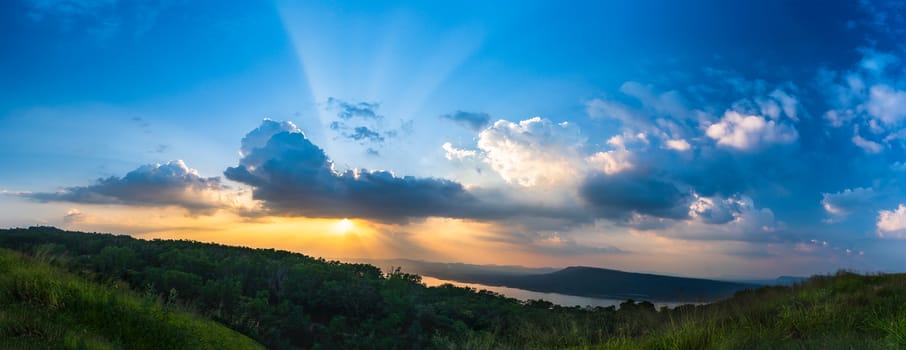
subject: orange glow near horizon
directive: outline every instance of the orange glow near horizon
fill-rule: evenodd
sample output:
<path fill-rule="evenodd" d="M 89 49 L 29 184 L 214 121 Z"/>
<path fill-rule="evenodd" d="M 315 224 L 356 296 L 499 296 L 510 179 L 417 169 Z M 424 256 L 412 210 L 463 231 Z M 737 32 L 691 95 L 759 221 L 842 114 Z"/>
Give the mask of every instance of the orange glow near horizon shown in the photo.
<path fill-rule="evenodd" d="M 347 218 L 338 221 L 332 225 L 331 229 L 336 233 L 341 234 L 345 234 L 349 232 L 355 228 L 355 226 L 353 222 Z"/>
<path fill-rule="evenodd" d="M 642 232 L 622 232 L 603 227 L 551 236 L 522 236 L 507 224 L 445 218 L 427 218 L 404 223 L 383 223 L 354 218 L 252 217 L 244 217 L 228 211 L 192 216 L 177 208 L 127 208 L 112 206 L 91 206 L 68 209 L 72 213 L 78 212 L 79 216 L 61 224 L 66 229 L 94 232 L 126 233 L 140 239 L 182 239 L 245 247 L 286 250 L 332 260 L 364 258 L 378 259 L 405 258 L 439 262 L 457 262 L 473 264 L 518 265 L 530 267 L 561 267 L 579 265 L 603 267 L 633 271 L 687 274 L 691 271 L 699 271 L 698 275 L 715 275 L 723 271 L 719 267 L 731 266 L 742 271 L 770 268 L 776 261 L 753 262 L 725 252 L 746 249 L 746 244 L 711 241 L 700 242 L 654 235 Z M 569 251 L 570 239 L 577 239 L 583 236 L 593 241 L 581 242 L 587 246 L 614 244 L 628 253 L 600 254 Z"/>

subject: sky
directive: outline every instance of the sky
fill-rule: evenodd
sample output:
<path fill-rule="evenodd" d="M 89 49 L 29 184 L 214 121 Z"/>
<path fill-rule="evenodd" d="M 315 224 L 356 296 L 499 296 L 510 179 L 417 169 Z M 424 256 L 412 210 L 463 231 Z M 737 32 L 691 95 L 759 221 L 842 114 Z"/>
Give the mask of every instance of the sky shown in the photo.
<path fill-rule="evenodd" d="M 843 269 L 867 272 L 906 272 L 906 126 L 906 3 L 861 1 L 702 0 L 453 2 L 10 0 L 0 6 L 0 227 L 51 225 L 67 229 L 284 249 L 327 258 L 411 258 L 431 261 L 561 267 L 579 265 L 703 277 L 767 277 L 828 273 Z"/>

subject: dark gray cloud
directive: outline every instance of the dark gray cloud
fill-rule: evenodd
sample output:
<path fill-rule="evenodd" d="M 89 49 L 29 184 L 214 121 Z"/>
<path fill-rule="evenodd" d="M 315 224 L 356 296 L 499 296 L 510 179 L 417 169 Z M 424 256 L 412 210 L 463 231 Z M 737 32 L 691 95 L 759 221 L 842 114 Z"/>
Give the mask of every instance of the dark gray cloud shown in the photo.
<path fill-rule="evenodd" d="M 372 130 L 367 127 L 361 126 L 354 128 L 352 133 L 347 136 L 353 140 L 360 141 L 383 142 L 384 138 L 379 133 Z"/>
<path fill-rule="evenodd" d="M 354 118 L 369 119 L 381 119 L 384 117 L 377 113 L 377 109 L 381 106 L 376 102 L 361 102 L 353 103 L 331 97 L 327 101 L 328 109 L 335 110 L 337 113 L 337 117 L 344 120 L 349 120 Z"/>
<path fill-rule="evenodd" d="M 224 173 L 228 179 L 253 186 L 253 197 L 262 201 L 271 214 L 316 217 L 357 217 L 389 222 L 404 221 L 410 218 L 435 216 L 446 217 L 481 217 L 491 215 L 503 215 L 501 210 L 487 207 L 460 184 L 449 180 L 431 178 L 399 177 L 387 171 L 350 170 L 338 172 L 322 149 L 315 145 L 300 132 L 283 131 L 272 135 L 264 145 L 253 149 L 241 159 L 238 166 L 228 168 Z"/>
<path fill-rule="evenodd" d="M 737 201 L 733 200 L 718 200 L 716 201 L 712 198 L 699 198 L 690 208 L 696 215 L 699 218 L 704 222 L 710 224 L 725 224 L 735 219 L 734 214 L 740 212 L 740 207 Z"/>
<path fill-rule="evenodd" d="M 691 194 L 681 191 L 675 184 L 644 174 L 629 172 L 622 172 L 614 175 L 594 175 L 585 180 L 579 187 L 579 194 L 586 203 L 597 216 L 608 218 L 624 217 L 629 214 L 636 213 L 660 218 L 679 219 L 687 219 Z"/>
<path fill-rule="evenodd" d="M 365 102 L 351 103 L 332 97 L 327 100 L 327 110 L 336 112 L 337 119 L 331 122 L 328 127 L 336 133 L 338 137 L 353 141 L 367 147 L 366 154 L 373 155 L 378 155 L 377 148 L 381 148 L 386 140 L 395 138 L 402 132 L 411 131 L 411 122 L 400 121 L 400 130 L 388 127 L 384 117 L 376 112 L 381 104 L 374 102 Z"/>
<path fill-rule="evenodd" d="M 154 164 L 142 166 L 120 178 L 114 176 L 98 179 L 94 185 L 69 187 L 57 192 L 21 193 L 20 196 L 43 202 L 66 202 L 90 204 L 117 204 L 143 206 L 179 206 L 194 212 L 204 212 L 214 210 L 221 207 L 220 192 L 224 188 L 219 177 L 202 178 L 194 169 L 190 169 L 183 161 L 178 160 L 163 164 Z"/>
<path fill-rule="evenodd" d="M 361 126 L 349 127 L 346 123 L 339 121 L 335 121 L 329 124 L 329 128 L 337 132 L 341 137 L 355 141 L 363 145 L 368 144 L 381 144 L 388 138 L 396 137 L 397 133 L 393 131 L 384 132 L 383 134 L 373 129 L 366 126 Z"/>
<path fill-rule="evenodd" d="M 457 111 L 453 113 L 441 115 L 440 118 L 451 120 L 460 125 L 475 131 L 478 131 L 483 129 L 490 125 L 491 116 L 488 113 L 474 112 Z"/>

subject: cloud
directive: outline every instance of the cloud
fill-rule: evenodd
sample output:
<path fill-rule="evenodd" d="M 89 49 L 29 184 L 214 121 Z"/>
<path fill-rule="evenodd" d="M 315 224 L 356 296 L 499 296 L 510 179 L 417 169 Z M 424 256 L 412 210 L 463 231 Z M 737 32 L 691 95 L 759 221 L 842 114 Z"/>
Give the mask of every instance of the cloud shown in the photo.
<path fill-rule="evenodd" d="M 78 209 L 72 208 L 67 211 L 63 217 L 63 224 L 71 224 L 80 222 L 85 220 L 85 214 Z"/>
<path fill-rule="evenodd" d="M 578 151 L 585 142 L 577 127 L 567 122 L 555 123 L 537 116 L 517 123 L 501 120 L 479 133 L 477 146 L 483 153 L 484 161 L 507 182 L 526 187 L 560 184 L 574 179 L 583 172 L 584 162 Z"/>
<path fill-rule="evenodd" d="M 632 169 L 634 166 L 630 159 L 632 154 L 626 148 L 624 139 L 621 135 L 617 135 L 608 140 L 608 144 L 616 148 L 614 150 L 598 152 L 586 158 L 586 160 L 591 166 L 594 169 L 600 170 L 609 175 Z"/>
<path fill-rule="evenodd" d="M 378 156 L 385 142 L 403 135 L 409 135 L 412 131 L 412 121 L 399 120 L 399 128 L 389 127 L 385 117 L 377 113 L 381 104 L 374 102 L 361 102 L 353 103 L 330 97 L 325 105 L 327 110 L 336 112 L 337 119 L 332 121 L 328 125 L 329 129 L 337 133 L 338 137 L 352 141 L 366 148 L 365 153 L 371 156 Z"/>
<path fill-rule="evenodd" d="M 608 254 L 625 254 L 627 252 L 614 246 L 594 246 L 581 244 L 572 239 L 557 232 L 543 235 L 528 243 L 529 249 L 539 253 L 563 256 L 589 255 Z"/>
<path fill-rule="evenodd" d="M 375 144 L 380 144 L 385 141 L 385 137 L 378 132 L 366 126 L 349 127 L 345 123 L 338 121 L 334 121 L 329 125 L 330 129 L 338 132 L 343 137 L 364 144 L 368 143 Z M 388 132 L 384 134 L 391 138 L 397 134 L 394 132 Z"/>
<path fill-rule="evenodd" d="M 441 115 L 440 118 L 450 120 L 455 122 L 458 124 L 474 131 L 479 131 L 490 125 L 491 116 L 487 113 L 457 111 L 454 113 Z"/>
<path fill-rule="evenodd" d="M 694 219 L 703 223 L 712 225 L 731 224 L 742 224 L 750 226 L 750 229 L 754 229 L 762 231 L 770 231 L 774 220 L 773 212 L 769 209 L 765 208 L 757 209 L 754 202 L 749 196 L 737 194 L 725 198 L 717 196 L 709 197 L 704 197 L 695 195 L 695 200 L 689 205 L 689 215 Z"/>
<path fill-rule="evenodd" d="M 709 224 L 723 224 L 734 220 L 739 214 L 742 209 L 752 199 L 733 197 L 724 199 L 716 197 L 701 197 L 696 195 L 689 207 L 689 213 L 690 217 L 698 219 Z"/>
<path fill-rule="evenodd" d="M 611 175 L 594 175 L 585 180 L 580 186 L 578 190 L 582 199 L 598 217 L 615 218 L 624 217 L 632 213 L 637 213 L 662 218 L 683 219 L 688 217 L 688 203 L 691 195 L 682 191 L 674 184 L 654 177 L 647 174 L 627 172 L 622 172 Z"/>
<path fill-rule="evenodd" d="M 794 97 L 781 90 L 777 89 L 772 92 L 769 96 L 779 103 L 785 115 L 794 120 L 798 120 L 798 111 L 799 101 Z M 773 116 L 774 120 L 778 118 L 778 116 Z"/>
<path fill-rule="evenodd" d="M 678 139 L 676 140 L 667 140 L 665 143 L 666 148 L 678 151 L 683 152 L 687 151 L 691 149 L 691 145 L 687 141 L 683 139 Z"/>
<path fill-rule="evenodd" d="M 880 210 L 876 222 L 877 233 L 880 238 L 900 239 L 906 239 L 906 206 L 899 204 L 897 208 L 893 210 Z"/>
<path fill-rule="evenodd" d="M 69 187 L 57 192 L 43 192 L 23 194 L 21 196 L 43 202 L 65 202 L 91 204 L 115 204 L 141 206 L 179 206 L 194 212 L 208 212 L 225 206 L 225 195 L 221 192 L 224 188 L 219 177 L 202 178 L 195 169 L 189 168 L 181 159 L 164 164 L 152 164 L 139 167 L 123 176 L 98 179 L 95 184 L 89 186 Z"/>
<path fill-rule="evenodd" d="M 822 197 L 821 204 L 824 209 L 831 218 L 825 221 L 831 223 L 841 221 L 854 211 L 864 208 L 871 203 L 873 199 L 877 197 L 877 193 L 871 188 L 867 188 L 857 187 L 858 188 L 846 189 L 840 192 L 832 193 L 821 193 Z"/>
<path fill-rule="evenodd" d="M 799 102 L 796 98 L 780 89 L 776 89 L 764 96 L 755 97 L 750 100 L 746 99 L 738 101 L 733 106 L 739 110 L 746 110 L 754 114 L 760 114 L 774 120 L 779 120 L 783 115 L 794 121 L 799 121 L 798 114 Z"/>
<path fill-rule="evenodd" d="M 263 205 L 269 214 L 314 217 L 353 217 L 394 222 L 423 217 L 467 217 L 478 218 L 505 214 L 500 210 L 486 206 L 460 184 L 449 180 L 430 178 L 398 177 L 387 171 L 370 171 L 362 169 L 338 171 L 322 149 L 312 143 L 301 131 L 293 130 L 274 133 L 266 143 L 253 149 L 240 160 L 238 166 L 228 168 L 224 173 L 228 179 L 252 186 L 254 199 L 263 201 Z"/>
<path fill-rule="evenodd" d="M 879 153 L 883 150 L 883 146 L 876 142 L 863 138 L 859 133 L 859 128 L 855 126 L 854 130 L 854 134 L 851 140 L 853 144 L 862 149 L 866 152 L 871 154 L 875 154 Z"/>
<path fill-rule="evenodd" d="M 620 121 L 625 126 L 642 127 L 650 124 L 648 120 L 642 116 L 635 110 L 618 102 L 601 99 L 593 99 L 586 104 L 586 112 L 591 118 L 598 119 L 612 119 Z"/>
<path fill-rule="evenodd" d="M 348 135 L 349 138 L 359 141 L 366 140 L 379 143 L 384 141 L 384 138 L 378 133 L 364 126 L 354 127 L 352 134 Z"/>
<path fill-rule="evenodd" d="M 663 140 L 681 140 L 692 137 L 698 131 L 692 126 L 707 117 L 707 113 L 697 109 L 690 108 L 688 102 L 679 91 L 671 90 L 663 92 L 657 91 L 652 86 L 630 81 L 621 85 L 620 90 L 622 94 L 619 99 L 593 99 L 586 104 L 586 113 L 593 119 L 607 119 L 616 120 L 620 122 L 623 133 L 636 134 L 642 133 Z"/>
<path fill-rule="evenodd" d="M 831 108 L 824 113 L 825 120 L 833 127 L 840 127 L 844 125 L 852 125 L 854 132 L 850 142 L 870 154 L 882 153 L 891 140 L 901 139 L 904 133 L 902 125 L 906 115 L 906 91 L 896 88 L 898 71 L 894 68 L 898 62 L 891 55 L 870 50 L 863 50 L 863 57 L 853 72 L 825 72 L 821 78 L 822 85 L 828 86 L 825 92 L 828 102 Z M 871 134 L 863 134 L 859 132 L 860 126 Z"/>
<path fill-rule="evenodd" d="M 246 134 L 241 141 L 240 156 L 243 157 L 250 155 L 253 149 L 264 147 L 273 135 L 284 132 L 301 132 L 292 122 L 286 121 L 277 122 L 267 118 L 265 118 L 259 127 Z"/>
<path fill-rule="evenodd" d="M 477 157 L 477 151 L 474 150 L 458 149 L 452 146 L 451 142 L 447 142 L 442 145 L 442 149 L 445 151 L 445 155 L 446 159 L 451 160 L 455 159 L 457 160 L 461 160 L 473 158 Z"/>
<path fill-rule="evenodd" d="M 820 79 L 822 86 L 827 86 L 824 92 L 830 109 L 825 112 L 825 119 L 834 127 L 839 127 L 849 123 L 866 126 L 875 134 L 896 133 L 901 127 L 906 115 L 906 91 L 900 89 L 899 78 L 900 72 L 897 68 L 901 66 L 896 58 L 890 54 L 869 50 L 862 50 L 863 57 L 853 71 L 839 72 L 824 71 Z"/>
<path fill-rule="evenodd" d="M 376 102 L 363 102 L 351 103 L 330 96 L 327 101 L 328 108 L 337 111 L 337 117 L 343 120 L 349 120 L 355 118 L 366 119 L 381 119 L 384 117 L 377 113 L 377 109 L 381 106 Z"/>
<path fill-rule="evenodd" d="M 630 81 L 621 85 L 620 90 L 621 92 L 638 100 L 644 108 L 656 115 L 663 116 L 668 116 L 677 119 L 683 119 L 691 117 L 694 113 L 686 107 L 687 103 L 678 92 L 673 90 L 660 93 L 656 92 L 652 86 Z"/>
<path fill-rule="evenodd" d="M 749 115 L 744 115 L 731 110 L 726 112 L 718 122 L 711 125 L 706 129 L 706 135 L 717 141 L 718 145 L 744 150 L 752 150 L 772 144 L 787 144 L 795 142 L 798 137 L 797 131 L 790 125 L 772 120 L 765 120 L 763 116 Z"/>
<path fill-rule="evenodd" d="M 773 211 L 767 208 L 758 208 L 749 196 L 738 194 L 727 197 L 714 196 L 709 198 L 693 194 L 688 206 L 689 219 L 681 221 L 667 218 L 654 218 L 647 216 L 636 218 L 629 226 L 641 230 L 659 230 L 654 233 L 660 236 L 694 240 L 707 240 L 757 242 L 771 242 L 786 241 L 790 239 L 789 233 L 784 231 L 783 223 L 776 221 Z M 651 222 L 661 222 L 660 226 L 639 227 L 631 224 L 638 223 L 651 225 Z"/>
<path fill-rule="evenodd" d="M 906 92 L 895 89 L 887 85 L 880 84 L 871 87 L 869 90 L 869 97 L 865 104 L 865 108 L 868 115 L 886 125 L 891 126 L 899 124 L 906 116 Z"/>

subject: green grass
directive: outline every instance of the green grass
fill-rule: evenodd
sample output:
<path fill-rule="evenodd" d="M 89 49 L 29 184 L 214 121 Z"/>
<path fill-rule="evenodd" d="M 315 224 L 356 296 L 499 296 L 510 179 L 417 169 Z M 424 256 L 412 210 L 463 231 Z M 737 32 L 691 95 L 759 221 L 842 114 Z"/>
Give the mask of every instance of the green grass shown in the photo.
<path fill-rule="evenodd" d="M 215 322 L 198 317 L 187 312 L 165 307 L 155 298 L 142 298 L 130 291 L 87 281 L 48 264 L 5 249 L 0 249 L 0 349 L 261 349 L 262 347 L 250 339 Z"/>
<path fill-rule="evenodd" d="M 598 349 L 906 349 L 906 274 L 875 275 L 867 276 L 842 272 L 834 276 L 815 277 L 805 283 L 792 287 L 772 287 L 743 292 L 728 300 L 687 311 L 670 313 L 673 320 L 658 330 L 641 337 L 612 339 Z"/>

